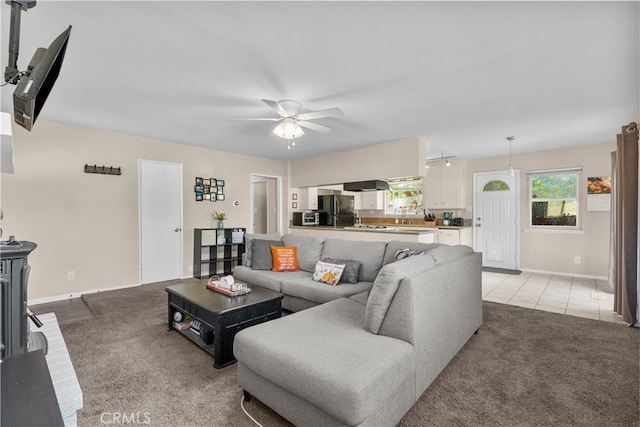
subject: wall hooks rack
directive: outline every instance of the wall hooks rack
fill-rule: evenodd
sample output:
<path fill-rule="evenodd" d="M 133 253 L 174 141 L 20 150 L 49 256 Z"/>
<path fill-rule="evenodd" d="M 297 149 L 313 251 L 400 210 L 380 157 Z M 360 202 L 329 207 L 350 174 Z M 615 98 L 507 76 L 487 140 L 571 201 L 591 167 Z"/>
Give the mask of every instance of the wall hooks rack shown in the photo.
<path fill-rule="evenodd" d="M 95 165 L 91 166 L 92 165 L 85 164 L 84 168 L 84 172 L 87 173 L 103 174 L 112 175 L 121 175 L 121 167 L 105 166 L 99 166 Z"/>

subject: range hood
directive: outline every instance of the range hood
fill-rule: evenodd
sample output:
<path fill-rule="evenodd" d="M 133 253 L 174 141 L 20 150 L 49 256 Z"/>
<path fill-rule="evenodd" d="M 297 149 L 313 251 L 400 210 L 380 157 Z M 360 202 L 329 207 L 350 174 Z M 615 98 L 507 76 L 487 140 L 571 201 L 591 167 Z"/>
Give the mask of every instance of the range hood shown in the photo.
<path fill-rule="evenodd" d="M 343 186 L 344 191 L 360 192 L 361 191 L 378 191 L 389 190 L 389 186 L 387 182 L 382 180 L 370 180 L 368 181 L 362 181 L 356 182 L 344 183 Z"/>

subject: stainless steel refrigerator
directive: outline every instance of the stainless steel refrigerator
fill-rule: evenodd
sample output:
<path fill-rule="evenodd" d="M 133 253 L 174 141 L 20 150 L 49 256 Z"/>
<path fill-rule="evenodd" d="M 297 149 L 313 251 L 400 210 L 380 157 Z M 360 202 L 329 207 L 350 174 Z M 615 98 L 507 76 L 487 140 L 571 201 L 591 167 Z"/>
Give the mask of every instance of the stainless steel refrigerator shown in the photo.
<path fill-rule="evenodd" d="M 326 223 L 320 225 L 339 226 L 353 226 L 355 222 L 354 200 L 354 196 L 342 195 L 323 195 L 318 197 L 318 211 L 326 214 L 321 216 L 321 224 L 325 218 L 326 219 Z"/>

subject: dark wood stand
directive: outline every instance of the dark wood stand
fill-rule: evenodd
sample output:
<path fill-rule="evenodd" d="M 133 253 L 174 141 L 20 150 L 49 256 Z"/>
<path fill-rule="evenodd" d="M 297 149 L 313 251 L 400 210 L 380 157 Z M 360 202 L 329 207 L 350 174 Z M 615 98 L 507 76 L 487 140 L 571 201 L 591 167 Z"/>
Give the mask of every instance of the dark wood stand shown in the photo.
<path fill-rule="evenodd" d="M 175 330 L 189 339 L 213 357 L 215 368 L 222 368 L 236 362 L 233 353 L 233 341 L 236 334 L 244 328 L 281 317 L 281 306 L 282 294 L 255 286 L 249 294 L 230 297 L 206 288 L 207 280 L 197 282 L 181 283 L 165 288 L 168 294 L 168 330 Z M 180 312 L 182 318 L 196 323 L 197 328 L 178 329 L 177 323 L 174 319 L 175 312 Z"/>

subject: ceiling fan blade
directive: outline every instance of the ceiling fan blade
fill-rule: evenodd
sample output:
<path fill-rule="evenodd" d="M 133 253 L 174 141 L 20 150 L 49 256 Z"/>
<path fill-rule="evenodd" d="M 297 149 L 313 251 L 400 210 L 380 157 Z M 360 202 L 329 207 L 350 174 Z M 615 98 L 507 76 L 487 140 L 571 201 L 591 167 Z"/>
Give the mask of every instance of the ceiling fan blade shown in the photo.
<path fill-rule="evenodd" d="M 298 120 L 311 120 L 321 118 L 340 116 L 344 114 L 342 110 L 338 107 L 334 108 L 316 111 L 300 114 L 297 117 Z"/>
<path fill-rule="evenodd" d="M 272 100 L 262 99 L 262 101 L 274 110 L 281 116 L 284 117 L 288 117 L 289 115 L 285 109 L 277 102 Z"/>
<path fill-rule="evenodd" d="M 282 120 L 282 116 L 281 118 L 240 118 L 230 119 L 228 120 L 235 121 L 274 121 L 276 122 Z"/>
<path fill-rule="evenodd" d="M 306 121 L 295 121 L 302 127 L 303 127 L 319 132 L 323 133 L 327 133 L 331 131 L 332 129 L 326 126 L 321 125 L 314 123 Z"/>

